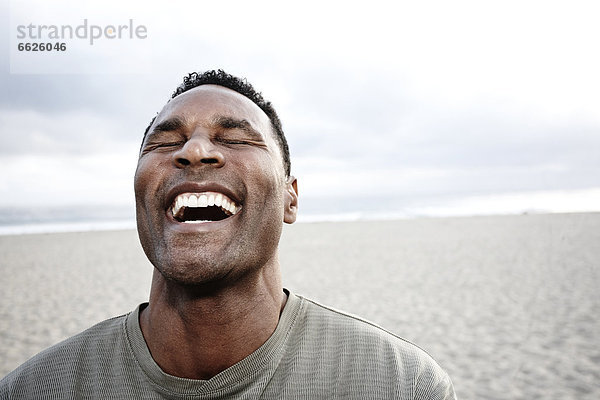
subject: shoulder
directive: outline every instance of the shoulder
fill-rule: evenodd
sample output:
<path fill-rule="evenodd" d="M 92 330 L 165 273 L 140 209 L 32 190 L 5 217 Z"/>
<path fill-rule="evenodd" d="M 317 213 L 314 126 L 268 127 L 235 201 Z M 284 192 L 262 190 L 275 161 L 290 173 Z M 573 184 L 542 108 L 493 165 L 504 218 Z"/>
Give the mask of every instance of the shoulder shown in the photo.
<path fill-rule="evenodd" d="M 348 365 L 354 379 L 374 378 L 383 382 L 396 382 L 398 390 L 426 391 L 431 398 L 453 398 L 452 384 L 447 374 L 427 352 L 415 344 L 371 322 L 357 316 L 326 306 L 314 301 L 298 296 L 302 299 L 304 311 L 302 315 L 305 332 L 315 342 L 325 343 L 320 351 L 333 359 L 340 365 Z M 439 391 L 441 395 L 433 395 Z"/>
<path fill-rule="evenodd" d="M 123 347 L 118 343 L 123 343 L 125 336 L 125 326 L 126 314 L 106 320 L 39 353 L 21 365 L 2 379 L 0 383 L 0 398 L 27 398 L 29 394 L 39 393 L 51 391 L 55 390 L 59 393 L 64 393 L 66 387 L 74 384 L 77 376 L 95 373 L 102 360 L 112 357 L 112 353 L 118 352 Z"/>
<path fill-rule="evenodd" d="M 354 342 L 356 345 L 369 347 L 388 346 L 399 349 L 401 352 L 406 353 L 427 359 L 431 358 L 422 348 L 402 337 L 395 334 L 372 322 L 360 317 L 319 303 L 301 296 L 297 296 L 302 299 L 305 309 L 305 317 L 310 324 L 318 325 L 323 333 L 333 331 L 338 338 L 344 342 Z"/>

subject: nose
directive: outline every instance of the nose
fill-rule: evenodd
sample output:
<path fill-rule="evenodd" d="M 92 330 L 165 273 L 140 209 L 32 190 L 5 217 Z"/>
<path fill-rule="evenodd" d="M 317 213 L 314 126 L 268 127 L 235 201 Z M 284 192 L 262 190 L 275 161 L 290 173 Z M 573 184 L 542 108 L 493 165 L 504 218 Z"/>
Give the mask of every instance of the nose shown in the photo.
<path fill-rule="evenodd" d="M 173 154 L 173 163 L 179 168 L 183 168 L 196 165 L 211 165 L 215 167 L 223 167 L 225 160 L 223 155 L 207 137 L 193 136 L 180 149 Z"/>

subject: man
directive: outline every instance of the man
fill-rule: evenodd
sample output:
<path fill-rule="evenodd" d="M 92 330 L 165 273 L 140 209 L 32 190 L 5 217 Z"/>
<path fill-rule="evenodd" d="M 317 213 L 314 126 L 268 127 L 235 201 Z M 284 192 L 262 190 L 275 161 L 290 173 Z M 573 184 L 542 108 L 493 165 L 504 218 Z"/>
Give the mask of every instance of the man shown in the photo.
<path fill-rule="evenodd" d="M 296 179 L 290 175 L 289 151 L 279 120 L 272 106 L 246 82 L 220 71 L 212 71 L 202 74 L 190 74 L 145 132 L 134 181 L 138 232 L 143 249 L 155 268 L 149 301 L 127 315 L 110 319 L 37 355 L 0 381 L 0 398 L 110 398 L 177 399 L 182 398 L 315 399 L 446 399 L 455 397 L 449 377 L 422 349 L 372 324 L 318 304 L 283 289 L 277 251 L 283 223 L 295 222 L 298 200 Z"/>

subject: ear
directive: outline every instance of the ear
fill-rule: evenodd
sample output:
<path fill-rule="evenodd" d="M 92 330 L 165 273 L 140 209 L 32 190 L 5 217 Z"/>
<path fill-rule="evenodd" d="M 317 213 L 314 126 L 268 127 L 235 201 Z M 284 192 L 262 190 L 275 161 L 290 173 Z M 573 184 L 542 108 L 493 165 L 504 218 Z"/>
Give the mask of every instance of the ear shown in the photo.
<path fill-rule="evenodd" d="M 297 182 L 296 177 L 290 176 L 287 181 L 286 186 L 286 190 L 284 194 L 285 198 L 284 223 L 293 224 L 296 220 L 298 208 L 298 193 Z"/>

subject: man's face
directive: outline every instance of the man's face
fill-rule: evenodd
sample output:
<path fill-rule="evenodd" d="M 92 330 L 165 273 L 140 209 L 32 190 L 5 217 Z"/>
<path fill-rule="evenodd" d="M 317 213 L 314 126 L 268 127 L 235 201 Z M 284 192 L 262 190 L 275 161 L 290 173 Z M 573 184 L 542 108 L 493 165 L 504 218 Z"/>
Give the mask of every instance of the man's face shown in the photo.
<path fill-rule="evenodd" d="M 179 95 L 165 106 L 150 128 L 143 144 L 135 176 L 137 225 L 141 243 L 149 259 L 165 278 L 184 284 L 203 284 L 226 280 L 235 280 L 275 259 L 283 222 L 295 222 L 297 200 L 294 179 L 286 179 L 280 149 L 273 135 L 270 121 L 264 112 L 250 100 L 235 91 L 216 85 L 203 85 Z"/>

